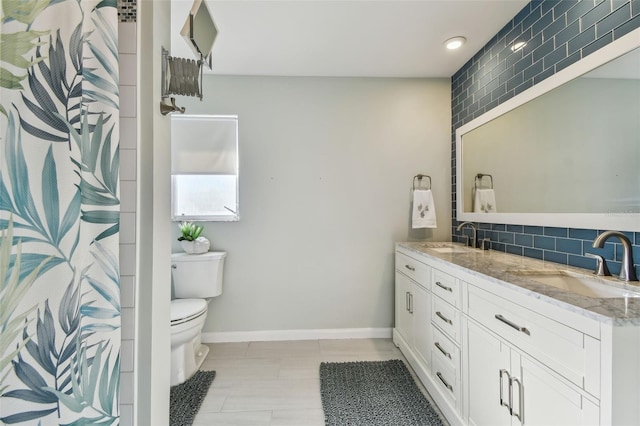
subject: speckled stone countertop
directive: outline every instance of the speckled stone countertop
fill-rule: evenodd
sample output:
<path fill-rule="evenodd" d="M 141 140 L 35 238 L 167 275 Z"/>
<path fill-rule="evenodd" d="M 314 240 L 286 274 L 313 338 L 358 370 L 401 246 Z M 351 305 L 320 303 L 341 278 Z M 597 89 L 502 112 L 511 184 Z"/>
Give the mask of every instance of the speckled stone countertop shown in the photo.
<path fill-rule="evenodd" d="M 585 296 L 538 282 L 526 277 L 527 273 L 539 272 L 568 271 L 590 276 L 592 271 L 560 264 L 489 250 L 487 251 L 465 247 L 459 244 L 449 243 L 427 243 L 408 242 L 396 244 L 399 247 L 456 265 L 468 273 L 498 284 L 596 320 L 621 326 L 640 325 L 640 297 L 626 297 L 600 298 Z M 640 287 L 625 284 L 614 277 L 602 277 L 606 284 L 618 288 L 623 294 L 626 290 L 640 296 Z M 447 252 L 447 247 L 452 248 L 453 252 Z"/>

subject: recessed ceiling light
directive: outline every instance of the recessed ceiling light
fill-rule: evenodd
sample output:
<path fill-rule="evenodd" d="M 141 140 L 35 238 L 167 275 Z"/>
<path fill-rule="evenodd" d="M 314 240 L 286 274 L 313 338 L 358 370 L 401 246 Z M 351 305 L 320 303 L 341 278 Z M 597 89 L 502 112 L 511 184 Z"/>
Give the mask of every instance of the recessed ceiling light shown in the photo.
<path fill-rule="evenodd" d="M 459 48 L 466 42 L 466 38 L 461 36 L 456 36 L 445 41 L 444 44 L 446 48 L 450 50 L 454 50 Z"/>
<path fill-rule="evenodd" d="M 526 47 L 526 42 L 522 41 L 517 41 L 511 46 L 511 50 L 515 52 L 516 51 L 523 48 L 525 45 Z"/>

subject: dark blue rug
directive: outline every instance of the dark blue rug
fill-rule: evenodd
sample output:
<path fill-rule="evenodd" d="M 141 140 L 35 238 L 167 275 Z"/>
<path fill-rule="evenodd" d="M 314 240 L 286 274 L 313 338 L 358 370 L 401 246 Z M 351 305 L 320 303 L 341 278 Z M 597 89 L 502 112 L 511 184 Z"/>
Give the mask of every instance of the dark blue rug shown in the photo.
<path fill-rule="evenodd" d="M 389 361 L 377 361 L 334 363 L 320 363 L 320 386 L 326 426 L 443 426 L 442 420 L 421 392 L 404 363 L 398 359 Z"/>
<path fill-rule="evenodd" d="M 215 376 L 215 371 L 198 371 L 189 379 L 182 384 L 171 387 L 170 394 L 170 426 L 191 426 L 198 411 L 206 395 Z"/>

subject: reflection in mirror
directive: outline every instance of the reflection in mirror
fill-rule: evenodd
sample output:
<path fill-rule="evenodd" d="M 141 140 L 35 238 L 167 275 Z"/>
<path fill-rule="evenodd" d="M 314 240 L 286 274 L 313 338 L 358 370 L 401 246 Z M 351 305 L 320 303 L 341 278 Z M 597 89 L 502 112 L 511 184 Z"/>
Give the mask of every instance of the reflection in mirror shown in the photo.
<path fill-rule="evenodd" d="M 640 47 L 611 61 L 530 100 L 515 103 L 514 107 L 501 115 L 495 114 L 489 119 L 482 117 L 458 129 L 458 220 L 473 220 L 492 223 L 511 223 L 608 229 L 640 230 Z M 493 191 L 488 188 L 489 178 L 478 179 L 478 174 L 492 175 Z M 487 196 L 493 203 L 493 210 L 485 209 Z"/>

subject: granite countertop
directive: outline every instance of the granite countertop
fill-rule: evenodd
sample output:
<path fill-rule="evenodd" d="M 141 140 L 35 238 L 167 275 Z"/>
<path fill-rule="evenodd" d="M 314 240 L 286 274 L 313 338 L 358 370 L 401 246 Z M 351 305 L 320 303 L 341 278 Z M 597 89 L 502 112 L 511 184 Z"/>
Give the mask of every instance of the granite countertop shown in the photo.
<path fill-rule="evenodd" d="M 398 247 L 444 261 L 460 267 L 469 273 L 498 284 L 596 320 L 617 325 L 640 325 L 640 297 L 626 297 L 600 298 L 586 296 L 537 282 L 526 276 L 533 273 L 552 273 L 558 271 L 565 271 L 591 276 L 592 271 L 560 264 L 489 250 L 472 249 L 455 243 L 428 243 L 406 242 L 397 244 Z M 622 293 L 628 291 L 640 296 L 640 286 L 628 285 L 614 277 L 599 277 L 606 281 L 606 285 L 617 288 Z"/>

